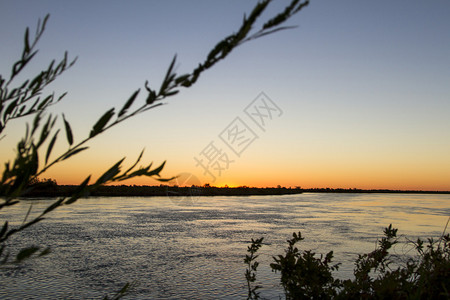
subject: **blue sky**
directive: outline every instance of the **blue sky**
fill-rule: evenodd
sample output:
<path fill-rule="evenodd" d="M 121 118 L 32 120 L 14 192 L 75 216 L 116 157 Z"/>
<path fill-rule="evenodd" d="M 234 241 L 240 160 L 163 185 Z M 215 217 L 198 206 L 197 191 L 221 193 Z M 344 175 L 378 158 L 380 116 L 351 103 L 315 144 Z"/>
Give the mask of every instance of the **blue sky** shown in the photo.
<path fill-rule="evenodd" d="M 169 177 L 184 171 L 194 174 L 204 183 L 239 185 L 272 185 L 297 186 L 430 189 L 450 189 L 450 100 L 450 19 L 450 1 L 333 1 L 314 1 L 287 24 L 298 27 L 242 45 L 225 60 L 204 74 L 195 86 L 168 100 L 165 106 L 140 116 L 101 136 L 91 144 L 91 151 L 47 173 L 62 183 L 78 183 L 88 174 L 97 174 L 125 155 L 132 160 L 146 147 L 146 161 L 169 161 L 165 173 Z M 75 66 L 50 87 L 57 92 L 68 91 L 68 96 L 53 110 L 57 113 L 64 112 L 74 128 L 76 138 L 84 137 L 102 113 L 112 107 L 120 107 L 129 96 L 147 80 L 155 87 L 159 85 L 174 54 L 178 55 L 177 72 L 188 72 L 201 62 L 215 43 L 238 28 L 245 12 L 249 12 L 256 1 L 4 1 L 0 3 L 1 73 L 8 76 L 12 61 L 20 54 L 25 26 L 34 28 L 38 18 L 51 14 L 38 57 L 29 68 L 29 74 L 46 67 L 50 59 L 61 57 L 65 50 L 79 58 Z M 263 91 L 284 113 L 272 120 L 265 131 L 256 131 L 258 138 L 240 157 L 229 156 L 235 161 L 213 182 L 193 160 L 212 141 L 225 152 L 230 150 L 217 137 L 238 115 L 252 126 L 242 110 Z M 2 145 L 3 157 L 10 157 L 14 143 L 23 127 L 17 122 L 12 124 Z M 274 1 L 266 13 L 266 18 L 286 5 L 288 1 Z M 154 184 L 147 179 L 141 179 L 137 184 Z M 62 139 L 59 150 L 66 147 Z"/>

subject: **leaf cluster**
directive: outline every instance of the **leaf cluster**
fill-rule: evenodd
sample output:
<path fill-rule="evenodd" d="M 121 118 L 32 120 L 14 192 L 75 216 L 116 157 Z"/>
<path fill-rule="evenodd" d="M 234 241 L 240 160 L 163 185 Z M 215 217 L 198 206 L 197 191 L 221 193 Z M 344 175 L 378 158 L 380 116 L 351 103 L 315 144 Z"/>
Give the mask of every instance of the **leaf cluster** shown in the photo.
<path fill-rule="evenodd" d="M 298 235 L 294 231 L 292 239 L 288 240 L 288 247 L 285 251 L 285 255 L 279 255 L 273 258 L 275 262 L 270 264 L 272 271 L 280 273 L 281 284 L 285 291 L 286 299 L 329 299 L 336 295 L 335 289 L 339 284 L 339 280 L 335 280 L 332 275 L 332 271 L 338 270 L 338 264 L 332 265 L 333 251 L 328 252 L 325 256 L 316 257 L 316 253 L 309 251 L 300 251 L 295 245 L 304 239 L 299 231 Z"/>
<path fill-rule="evenodd" d="M 269 19 L 256 31 L 252 31 L 255 24 L 272 0 L 264 0 L 257 3 L 248 16 L 244 15 L 241 26 L 238 31 L 226 37 L 217 43 L 209 53 L 205 61 L 199 64 L 197 68 L 190 74 L 186 74 L 178 78 L 178 80 L 183 87 L 188 87 L 196 82 L 202 72 L 210 68 L 219 61 L 227 57 L 233 49 L 249 41 L 283 30 L 294 28 L 294 26 L 280 26 L 309 4 L 309 1 L 294 0 L 282 11 Z"/>
<path fill-rule="evenodd" d="M 248 292 L 247 300 L 255 299 L 259 299 L 259 292 L 256 291 L 261 287 L 259 285 L 253 286 L 253 284 L 256 280 L 256 274 L 259 264 L 256 260 L 258 256 L 256 253 L 262 245 L 263 237 L 255 240 L 251 238 L 251 244 L 248 248 L 246 256 L 243 263 L 247 264 L 247 268 L 245 273 L 245 277 L 247 282 Z"/>
<path fill-rule="evenodd" d="M 69 60 L 67 51 L 59 62 L 55 60 L 51 61 L 47 68 L 30 78 L 18 84 L 14 88 L 12 85 L 25 68 L 38 52 L 36 48 L 38 42 L 42 36 L 49 18 L 48 14 L 41 23 L 39 19 L 34 36 L 30 41 L 30 29 L 27 27 L 25 32 L 23 49 L 21 57 L 12 65 L 11 72 L 8 78 L 0 74 L 0 135 L 8 123 L 8 121 L 44 111 L 61 100 L 67 93 L 57 96 L 53 93 L 43 96 L 42 94 L 44 89 L 59 76 L 70 68 L 75 64 L 77 58 Z"/>
<path fill-rule="evenodd" d="M 384 237 L 379 241 L 375 250 L 366 254 L 359 255 L 355 262 L 354 278 L 346 280 L 335 279 L 333 273 L 338 270 L 339 264 L 332 265 L 333 251 L 329 252 L 324 256 L 317 257 L 315 253 L 310 250 L 300 250 L 294 245 L 303 240 L 300 232 L 293 234 L 293 238 L 287 241 L 288 245 L 284 255 L 273 256 L 274 262 L 270 264 L 273 271 L 280 273 L 280 283 L 284 289 L 286 299 L 450 299 L 450 235 L 443 233 L 440 238 L 436 240 L 429 238 L 426 244 L 421 238 L 414 242 L 408 240 L 408 244 L 413 245 L 416 254 L 399 256 L 390 254 L 390 249 L 399 242 L 396 229 L 390 225 L 384 229 Z"/>

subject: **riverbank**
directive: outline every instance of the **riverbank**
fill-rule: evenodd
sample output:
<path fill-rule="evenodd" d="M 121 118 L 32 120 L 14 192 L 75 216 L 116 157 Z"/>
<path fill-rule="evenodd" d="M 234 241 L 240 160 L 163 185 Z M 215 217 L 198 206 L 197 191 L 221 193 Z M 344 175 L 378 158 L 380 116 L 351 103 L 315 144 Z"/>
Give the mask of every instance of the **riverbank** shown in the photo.
<path fill-rule="evenodd" d="M 123 185 L 119 186 L 102 186 L 91 193 L 91 196 L 106 196 L 110 197 L 119 196 L 202 196 L 240 196 L 263 195 L 274 195 L 299 194 L 303 192 L 301 188 L 285 188 L 281 187 L 277 188 L 265 187 L 267 188 L 241 187 L 199 187 L 195 186 L 189 187 L 183 187 L 162 185 L 158 186 L 132 186 Z M 77 186 L 71 185 L 54 185 L 52 186 L 38 186 L 26 193 L 23 197 L 54 197 L 69 196 L 76 190 Z"/>
<path fill-rule="evenodd" d="M 104 186 L 100 187 L 91 193 L 91 196 L 107 196 L 111 197 L 118 196 L 124 197 L 125 196 L 241 196 L 264 195 L 282 195 L 308 193 L 385 193 L 430 194 L 450 194 L 450 191 L 431 191 L 375 189 L 367 190 L 363 189 L 321 188 L 304 189 L 299 187 L 295 188 L 277 187 L 267 187 L 263 188 L 251 187 L 229 187 L 199 186 L 183 187 L 163 185 L 153 186 L 119 185 L 121 186 Z M 77 186 L 73 185 L 37 184 L 23 197 L 56 197 L 69 196 L 76 190 Z"/>

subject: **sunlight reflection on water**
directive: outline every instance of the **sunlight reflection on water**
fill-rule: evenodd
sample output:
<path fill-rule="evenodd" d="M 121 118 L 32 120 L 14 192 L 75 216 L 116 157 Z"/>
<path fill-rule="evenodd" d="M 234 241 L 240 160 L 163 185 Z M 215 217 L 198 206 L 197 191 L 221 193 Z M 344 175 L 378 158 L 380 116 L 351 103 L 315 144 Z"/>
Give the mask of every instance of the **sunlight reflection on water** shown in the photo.
<path fill-rule="evenodd" d="M 72 299 L 101 298 L 107 292 L 111 293 L 127 282 L 137 281 L 137 285 L 130 298 L 137 299 L 233 299 L 246 297 L 245 267 L 243 261 L 250 238 L 265 237 L 266 244 L 260 250 L 260 265 L 257 278 L 263 283 L 262 296 L 275 300 L 283 293 L 278 284 L 279 277 L 270 270 L 271 256 L 283 252 L 287 239 L 295 232 L 301 231 L 305 239 L 299 247 L 322 253 L 334 250 L 336 262 L 342 262 L 338 277 L 347 278 L 352 276 L 353 262 L 358 253 L 371 251 L 375 248 L 376 239 L 382 235 L 382 229 L 391 223 L 403 234 L 413 239 L 440 235 L 450 214 L 450 195 L 372 194 L 319 194 L 309 193 L 300 195 L 233 197 L 201 197 L 191 206 L 177 206 L 166 198 L 159 197 L 149 198 L 97 198 L 83 199 L 73 205 L 64 207 L 52 213 L 48 219 L 32 228 L 22 236 L 9 242 L 15 246 L 36 244 L 52 247 L 53 252 L 46 257 L 26 263 L 15 269 L 4 270 L 0 273 L 1 281 L 0 297 L 15 299 L 67 298 Z M 1 221 L 14 220 L 16 224 L 20 224 L 31 203 L 36 214 L 51 203 L 49 199 L 37 201 L 25 201 L 1 213 Z"/>

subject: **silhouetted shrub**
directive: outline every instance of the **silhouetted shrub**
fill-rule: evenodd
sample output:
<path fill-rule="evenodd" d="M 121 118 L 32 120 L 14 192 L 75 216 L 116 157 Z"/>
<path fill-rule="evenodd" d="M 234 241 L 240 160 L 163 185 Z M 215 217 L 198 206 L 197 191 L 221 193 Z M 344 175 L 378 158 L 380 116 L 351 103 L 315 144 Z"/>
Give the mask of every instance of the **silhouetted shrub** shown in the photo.
<path fill-rule="evenodd" d="M 415 254 L 406 254 L 401 257 L 389 253 L 390 248 L 399 242 L 396 229 L 389 225 L 384 231 L 384 237 L 379 241 L 376 249 L 368 254 L 359 255 L 355 262 L 354 279 L 341 280 L 334 278 L 333 272 L 338 270 L 340 264 L 332 264 L 333 252 L 318 256 L 312 251 L 299 250 L 296 244 L 304 239 L 300 233 L 293 233 L 293 238 L 287 241 L 288 245 L 284 255 L 273 256 L 274 262 L 269 265 L 275 273 L 280 273 L 280 283 L 284 289 L 286 299 L 450 299 L 450 236 L 444 232 L 440 238 L 436 240 L 429 238 L 426 243 L 420 239 L 414 242 L 407 240 L 406 242 L 415 250 Z M 251 283 L 255 281 L 255 275 L 249 278 L 246 270 L 246 277 L 249 288 L 249 294 L 248 299 L 259 299 L 259 294 L 251 293 Z M 255 253 L 261 246 L 261 240 L 252 240 L 252 245 L 248 248 L 253 250 L 251 254 L 256 259 Z M 247 255 L 245 261 L 247 265 L 249 260 Z"/>

